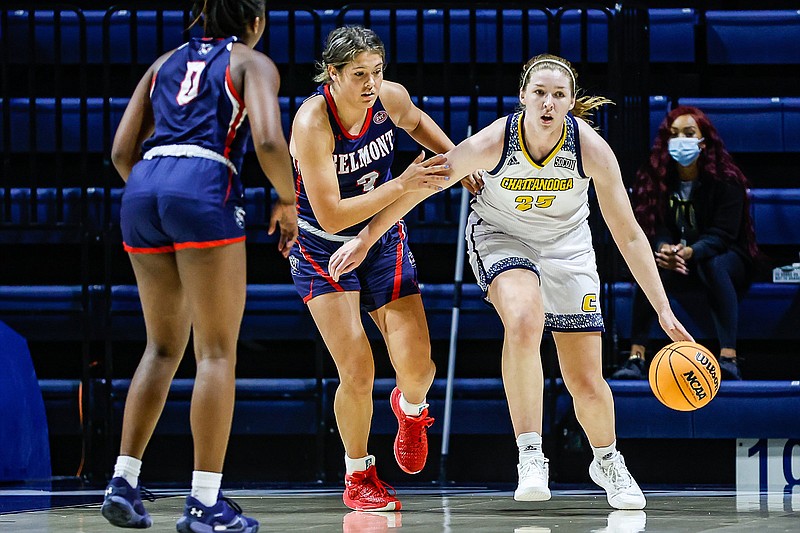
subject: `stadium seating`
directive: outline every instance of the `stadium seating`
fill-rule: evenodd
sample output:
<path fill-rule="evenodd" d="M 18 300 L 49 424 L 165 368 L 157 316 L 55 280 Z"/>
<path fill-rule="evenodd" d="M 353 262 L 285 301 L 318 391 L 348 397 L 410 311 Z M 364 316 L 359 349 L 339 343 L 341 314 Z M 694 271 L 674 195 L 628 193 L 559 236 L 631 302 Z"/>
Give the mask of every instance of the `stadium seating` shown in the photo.
<path fill-rule="evenodd" d="M 747 10 L 749 11 L 708 11 L 705 15 L 707 27 L 707 51 L 709 64 L 800 64 L 800 12 L 795 10 L 769 11 Z"/>
<path fill-rule="evenodd" d="M 0 10 L 0 43 L 9 49 L 0 60 L 11 76 L 0 97 L 0 144 L 13 185 L 0 187 L 0 245 L 51 245 L 119 248 L 113 231 L 118 225 L 122 182 L 116 181 L 106 189 L 86 186 L 70 163 L 58 169 L 70 177 L 62 188 L 37 184 L 22 161 L 89 154 L 109 169 L 108 148 L 128 100 L 127 78 L 137 79 L 155 56 L 183 42 L 191 20 L 185 11 L 52 9 Z M 532 55 L 550 49 L 577 63 L 587 87 L 604 86 L 615 51 L 613 10 L 570 7 L 546 9 L 481 4 L 480 8 L 428 6 L 362 6 L 337 10 L 314 10 L 301 7 L 268 10 L 266 35 L 258 47 L 273 58 L 282 72 L 281 123 L 288 136 L 292 116 L 307 94 L 293 91 L 303 83 L 311 86 L 309 74 L 329 30 L 342 23 L 368 23 L 385 41 L 389 66 L 399 65 L 403 82 L 425 71 L 414 99 L 456 142 L 517 107 L 513 85 L 485 82 L 478 97 L 468 96 L 473 87 L 447 79 L 442 87 L 426 76 L 444 65 L 467 80 L 466 72 L 486 74 L 495 66 L 514 79 L 520 65 Z M 745 65 L 783 65 L 793 69 L 800 61 L 800 11 L 706 11 L 701 8 L 649 9 L 649 69 L 669 76 L 676 71 L 690 78 L 708 70 Z M 800 387 L 788 382 L 724 383 L 718 399 L 698 413 L 673 413 L 656 402 L 645 383 L 613 382 L 619 438 L 680 438 L 797 437 Z M 62 284 L 0 285 L 0 319 L 34 343 L 132 343 L 145 340 L 137 287 L 111 277 L 95 281 L 77 280 Z M 800 99 L 794 89 L 757 97 L 698 82 L 696 92 L 655 85 L 649 100 L 649 132 L 651 140 L 672 103 L 696 105 L 708 113 L 731 151 L 739 155 L 778 153 L 790 157 L 800 153 Z M 317 435 L 333 428 L 332 400 L 337 380 L 318 376 L 278 379 L 238 380 L 234 435 Z M 244 343 L 309 342 L 325 353 L 308 310 L 289 283 L 250 283 L 240 337 Z M 800 341 L 800 284 L 754 283 L 742 301 L 741 339 Z M 501 381 L 493 377 L 455 379 L 453 434 L 508 434 L 512 432 Z M 751 193 L 757 238 L 762 245 L 800 246 L 800 189 L 753 189 Z M 407 217 L 412 245 L 451 245 L 461 238 L 456 231 L 461 188 L 455 187 L 425 202 Z M 81 435 L 78 400 L 81 379 L 41 379 L 51 436 Z M 502 339 L 502 324 L 475 284 L 467 283 L 460 298 L 459 342 L 475 343 Z M 441 345 L 449 339 L 454 291 L 452 283 L 422 283 L 421 288 L 433 341 Z M 607 285 L 607 323 L 617 337 L 629 336 L 632 284 L 611 278 Z M 176 380 L 156 435 L 188 435 L 189 380 Z M 264 230 L 269 221 L 270 192 L 260 187 L 245 189 L 249 244 L 274 243 Z M 545 433 L 551 433 L 571 409 L 571 401 L 559 379 L 546 384 Z M 697 300 L 677 299 L 675 312 L 698 337 L 714 337 L 713 326 Z M 375 434 L 392 435 L 397 426 L 385 403 L 394 380 L 379 379 L 375 385 Z M 117 423 L 130 381 L 115 378 L 110 398 Z M 431 390 L 432 415 L 442 420 L 445 382 L 437 378 Z M 417 150 L 416 144 L 401 131 L 397 142 L 402 153 Z M 375 340 L 380 335 L 367 318 L 368 335 Z M 72 79 L 88 72 L 88 88 Z M 606 125 L 611 113 L 603 110 L 599 122 Z M 51 71 L 63 82 L 50 84 Z M 771 92 L 770 85 L 752 94 Z M 187 34 L 200 35 L 197 25 Z M 431 430 L 441 435 L 439 422 Z"/>
<path fill-rule="evenodd" d="M 729 151 L 734 152 L 785 152 L 783 120 L 784 107 L 780 98 L 772 98 L 681 98 L 678 103 L 700 108 L 706 113 L 719 132 Z M 747 124 L 746 128 L 741 125 Z"/>

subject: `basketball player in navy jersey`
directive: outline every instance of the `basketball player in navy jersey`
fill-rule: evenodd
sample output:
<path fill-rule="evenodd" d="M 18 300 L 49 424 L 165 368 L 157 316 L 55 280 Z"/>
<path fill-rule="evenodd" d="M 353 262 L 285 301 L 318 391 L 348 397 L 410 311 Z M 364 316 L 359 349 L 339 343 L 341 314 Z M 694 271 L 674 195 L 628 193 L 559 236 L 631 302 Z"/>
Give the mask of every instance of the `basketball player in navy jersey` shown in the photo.
<path fill-rule="evenodd" d="M 191 405 L 191 425 L 194 442 L 194 468 L 191 491 L 176 529 L 180 532 L 234 531 L 252 533 L 258 530 L 258 521 L 243 515 L 239 507 L 219 492 L 234 405 L 236 343 L 245 304 L 245 216 L 239 175 L 250 127 L 258 159 L 280 197 L 271 215 L 270 232 L 280 225 L 279 251 L 287 256 L 297 232 L 290 158 L 281 126 L 278 102 L 279 75 L 273 61 L 253 49 L 265 29 L 265 5 L 263 0 L 244 0 L 234 3 L 218 0 L 196 1 L 193 15 L 203 19 L 205 37 L 193 40 L 159 58 L 147 71 L 132 96 L 114 139 L 112 161 L 126 183 L 121 206 L 122 236 L 135 273 L 147 331 L 147 345 L 127 395 L 119 455 L 101 512 L 115 526 L 145 528 L 152 523 L 142 504 L 138 482 L 142 456 L 164 406 L 171 383 L 192 332 L 197 370 Z"/>
<path fill-rule="evenodd" d="M 322 84 L 301 106 L 294 119 L 290 144 L 294 164 L 300 233 L 289 259 L 295 286 L 308 307 L 337 367 L 340 381 L 333 405 L 345 452 L 346 474 L 343 502 L 353 510 L 399 510 L 402 505 L 376 474 L 374 456 L 368 454 L 367 447 L 372 413 L 373 355 L 361 321 L 361 310 L 368 312 L 383 334 L 398 381 L 389 401 L 400 426 L 393 450 L 400 468 L 409 473 L 421 472 L 427 456 L 427 429 L 434 421 L 428 415 L 426 396 L 436 371 L 431 356 L 428 330 L 404 222 L 396 220 L 369 251 L 368 258 L 360 268 L 335 282 L 328 273 L 328 258 L 343 243 L 353 238 L 373 215 L 403 195 L 419 189 L 440 189 L 445 179 L 441 155 L 423 161 L 423 153 L 395 179 L 390 172 L 399 126 L 426 148 L 441 153 L 454 145 L 429 116 L 415 106 L 403 86 L 383 79 L 385 47 L 373 30 L 352 26 L 335 29 L 329 35 L 317 79 Z"/>
<path fill-rule="evenodd" d="M 660 280 L 647 239 L 634 218 L 615 155 L 605 141 L 584 119 L 592 110 L 608 102 L 603 97 L 578 96 L 577 75 L 567 60 L 546 53 L 528 60 L 520 78 L 519 99 L 523 109 L 494 122 L 446 154 L 452 177 L 485 168 L 482 193 L 473 200 L 466 234 L 471 266 L 488 302 L 496 308 L 505 328 L 502 356 L 503 381 L 519 451 L 519 483 L 513 497 L 520 501 L 540 501 L 550 499 L 548 459 L 542 454 L 543 374 L 539 349 L 544 328 L 552 332 L 565 385 L 573 398 L 576 415 L 592 446 L 594 458 L 589 467 L 590 478 L 606 490 L 608 503 L 616 509 L 643 509 L 646 499 L 617 450 L 612 393 L 602 375 L 601 338 L 603 323 L 598 300 L 600 287 L 589 225 L 588 186 L 593 179 L 602 214 L 622 254 L 659 317 L 662 328 L 673 341 L 692 339 L 674 316 Z M 357 266 L 378 235 L 431 191 L 421 191 L 407 195 L 374 217 L 357 238 L 344 245 L 330 260 L 330 273 L 335 280 Z"/>

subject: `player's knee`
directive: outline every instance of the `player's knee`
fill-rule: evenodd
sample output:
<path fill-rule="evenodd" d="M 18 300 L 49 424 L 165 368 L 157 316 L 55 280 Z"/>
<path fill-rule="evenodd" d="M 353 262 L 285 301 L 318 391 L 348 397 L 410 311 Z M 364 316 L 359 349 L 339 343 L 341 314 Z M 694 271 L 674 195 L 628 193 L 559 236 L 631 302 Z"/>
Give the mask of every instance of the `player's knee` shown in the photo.
<path fill-rule="evenodd" d="M 180 359 L 183 355 L 185 347 L 170 343 L 148 342 L 144 354 L 145 359 L 149 357 L 157 360 Z"/>
<path fill-rule="evenodd" d="M 607 393 L 608 387 L 606 383 L 602 378 L 592 374 L 584 372 L 578 372 L 574 373 L 566 373 L 563 375 L 565 384 L 573 398 L 580 400 L 593 401 L 601 397 Z"/>
<path fill-rule="evenodd" d="M 349 391 L 350 393 L 360 395 L 369 395 L 372 391 L 374 379 L 374 369 L 370 367 L 368 368 L 360 368 L 340 369 L 339 373 L 340 381 L 340 387 Z"/>

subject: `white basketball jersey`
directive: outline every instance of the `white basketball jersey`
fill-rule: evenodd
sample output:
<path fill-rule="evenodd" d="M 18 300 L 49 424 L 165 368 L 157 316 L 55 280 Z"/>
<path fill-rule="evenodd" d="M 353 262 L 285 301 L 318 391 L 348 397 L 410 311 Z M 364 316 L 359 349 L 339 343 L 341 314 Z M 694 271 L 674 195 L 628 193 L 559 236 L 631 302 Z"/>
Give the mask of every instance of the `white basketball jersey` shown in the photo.
<path fill-rule="evenodd" d="M 472 208 L 482 219 L 510 235 L 537 242 L 551 241 L 573 230 L 587 219 L 589 212 L 587 191 L 591 179 L 584 174 L 581 161 L 578 125 L 572 114 L 567 114 L 561 138 L 551 152 L 540 162 L 535 161 L 525 146 L 523 132 L 524 110 L 507 116 L 503 155 L 498 165 L 484 175 L 484 188 L 472 203 Z"/>

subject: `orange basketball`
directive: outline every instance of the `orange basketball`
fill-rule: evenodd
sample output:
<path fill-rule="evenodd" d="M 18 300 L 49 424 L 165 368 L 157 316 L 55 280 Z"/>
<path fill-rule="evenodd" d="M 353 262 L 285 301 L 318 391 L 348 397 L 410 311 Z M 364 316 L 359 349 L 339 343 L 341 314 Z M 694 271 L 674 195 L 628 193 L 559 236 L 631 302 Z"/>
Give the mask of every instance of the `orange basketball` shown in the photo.
<path fill-rule="evenodd" d="M 658 400 L 669 408 L 680 411 L 692 411 L 707 405 L 717 394 L 721 380 L 721 374 L 717 360 L 708 349 L 697 343 L 686 341 L 680 341 L 667 345 L 656 353 L 649 367 L 649 380 L 652 391 Z"/>

